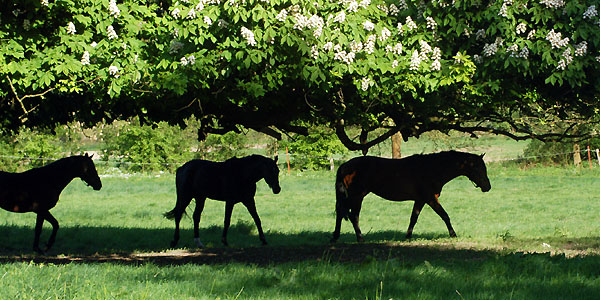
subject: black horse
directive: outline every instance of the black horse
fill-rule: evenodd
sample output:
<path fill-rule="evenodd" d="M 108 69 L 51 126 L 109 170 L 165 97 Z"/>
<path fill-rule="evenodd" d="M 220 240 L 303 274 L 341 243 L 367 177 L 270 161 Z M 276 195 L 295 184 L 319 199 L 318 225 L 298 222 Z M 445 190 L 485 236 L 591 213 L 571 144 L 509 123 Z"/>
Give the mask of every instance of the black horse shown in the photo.
<path fill-rule="evenodd" d="M 428 204 L 444 221 L 451 237 L 456 237 L 456 233 L 452 227 L 448 215 L 439 202 L 438 198 L 444 185 L 458 176 L 466 176 L 478 187 L 484 192 L 490 191 L 491 187 L 482 155 L 453 151 L 422 155 L 415 155 L 401 159 L 390 159 L 366 156 L 354 158 L 341 165 L 337 171 L 336 184 L 336 224 L 331 242 L 335 242 L 340 236 L 341 222 L 343 218 L 350 220 L 353 225 L 358 242 L 364 241 L 359 226 L 359 216 L 363 199 L 370 191 L 383 198 L 393 201 L 415 200 L 406 237 L 411 239 L 413 228 L 424 205 Z"/>
<path fill-rule="evenodd" d="M 91 157 L 86 154 L 82 156 L 73 156 L 61 159 L 39 168 L 35 168 L 21 173 L 0 172 L 0 207 L 8 211 L 20 213 L 35 212 L 37 215 L 33 248 L 37 253 L 44 253 L 39 247 L 39 240 L 44 219 L 52 224 L 53 230 L 47 244 L 45 251 L 49 250 L 54 243 L 59 226 L 58 222 L 48 211 L 55 206 L 63 189 L 76 177 L 80 178 L 95 190 L 101 190 L 102 184 Z"/>
<path fill-rule="evenodd" d="M 202 160 L 193 160 L 186 163 L 176 171 L 176 179 L 177 201 L 174 209 L 164 214 L 168 219 L 175 219 L 175 232 L 171 247 L 175 247 L 179 239 L 179 225 L 182 215 L 193 197 L 196 201 L 196 206 L 193 215 L 195 241 L 198 247 L 204 247 L 199 238 L 199 222 L 206 198 L 225 201 L 225 216 L 222 237 L 222 243 L 227 246 L 227 234 L 234 205 L 240 202 L 245 205 L 255 222 L 263 245 L 267 244 L 256 209 L 254 197 L 256 192 L 256 183 L 263 178 L 276 195 L 280 192 L 278 176 L 279 170 L 276 163 L 277 159 L 273 160 L 260 155 L 254 155 L 241 158 L 232 158 L 223 162 L 217 162 Z"/>

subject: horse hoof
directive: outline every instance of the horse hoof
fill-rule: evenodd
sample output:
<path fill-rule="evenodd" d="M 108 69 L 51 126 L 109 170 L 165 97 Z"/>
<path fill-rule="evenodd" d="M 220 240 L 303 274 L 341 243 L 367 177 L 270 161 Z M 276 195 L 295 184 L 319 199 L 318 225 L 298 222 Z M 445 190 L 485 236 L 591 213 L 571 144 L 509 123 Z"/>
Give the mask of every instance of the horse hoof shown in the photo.
<path fill-rule="evenodd" d="M 456 232 L 455 234 L 454 232 L 450 234 L 450 237 L 455 238 L 457 237 Z"/>
<path fill-rule="evenodd" d="M 360 243 L 364 243 L 365 241 L 363 237 L 359 237 L 358 239 L 357 237 L 357 242 Z"/>

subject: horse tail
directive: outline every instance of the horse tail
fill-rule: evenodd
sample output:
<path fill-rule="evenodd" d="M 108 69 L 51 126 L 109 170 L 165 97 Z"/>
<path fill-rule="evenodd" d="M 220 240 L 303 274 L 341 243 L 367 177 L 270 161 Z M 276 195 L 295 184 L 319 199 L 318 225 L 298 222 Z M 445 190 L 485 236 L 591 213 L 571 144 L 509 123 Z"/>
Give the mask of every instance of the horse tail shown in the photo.
<path fill-rule="evenodd" d="M 346 170 L 344 163 L 338 169 L 336 177 L 336 214 L 343 217 L 344 219 L 348 220 L 350 211 L 350 208 L 348 204 L 348 193 L 349 183 L 347 179 L 348 176 L 354 176 L 349 174 L 356 174 L 352 173 L 348 174 Z"/>
<path fill-rule="evenodd" d="M 181 167 L 179 167 L 176 171 L 176 181 L 177 199 L 176 206 L 171 210 L 164 213 L 163 216 L 171 220 L 175 219 L 176 216 L 179 215 L 185 214 L 185 205 L 182 209 L 179 194 L 181 189 L 183 188 L 183 178 L 185 170 L 185 165 Z"/>

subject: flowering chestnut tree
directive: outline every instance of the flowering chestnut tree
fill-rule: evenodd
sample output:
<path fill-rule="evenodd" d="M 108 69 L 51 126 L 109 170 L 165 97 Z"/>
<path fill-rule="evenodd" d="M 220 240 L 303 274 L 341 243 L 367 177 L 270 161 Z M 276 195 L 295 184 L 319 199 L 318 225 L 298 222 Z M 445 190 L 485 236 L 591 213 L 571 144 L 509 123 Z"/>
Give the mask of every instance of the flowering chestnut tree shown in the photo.
<path fill-rule="evenodd" d="M 303 132 L 314 123 L 330 125 L 349 149 L 367 149 L 397 132 L 407 138 L 431 130 L 500 133 L 516 139 L 533 138 L 547 139 L 590 134 L 579 127 L 598 120 L 598 90 L 600 86 L 600 34 L 599 1 L 519 0 L 478 1 L 445 0 L 429 1 L 385 0 L 218 0 L 143 1 L 122 0 L 16 0 L 0 9 L 0 104 L 1 126 L 9 128 L 25 125 L 43 125 L 75 119 L 90 123 L 139 115 L 143 120 L 180 122 L 193 114 L 202 120 L 201 134 L 253 128 L 276 136 L 286 131 Z M 362 127 L 361 142 L 355 141 L 345 133 L 349 126 Z M 368 137 L 367 133 L 385 127 L 381 135 Z"/>

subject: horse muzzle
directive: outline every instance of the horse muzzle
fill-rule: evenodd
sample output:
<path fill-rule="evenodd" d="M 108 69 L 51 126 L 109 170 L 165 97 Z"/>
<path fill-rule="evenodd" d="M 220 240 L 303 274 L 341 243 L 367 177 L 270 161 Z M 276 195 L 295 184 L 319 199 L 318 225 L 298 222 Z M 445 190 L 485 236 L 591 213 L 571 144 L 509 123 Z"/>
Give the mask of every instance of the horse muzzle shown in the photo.
<path fill-rule="evenodd" d="M 275 186 L 277 187 L 272 187 L 272 190 L 274 194 L 279 194 L 281 190 L 280 186 Z"/>

